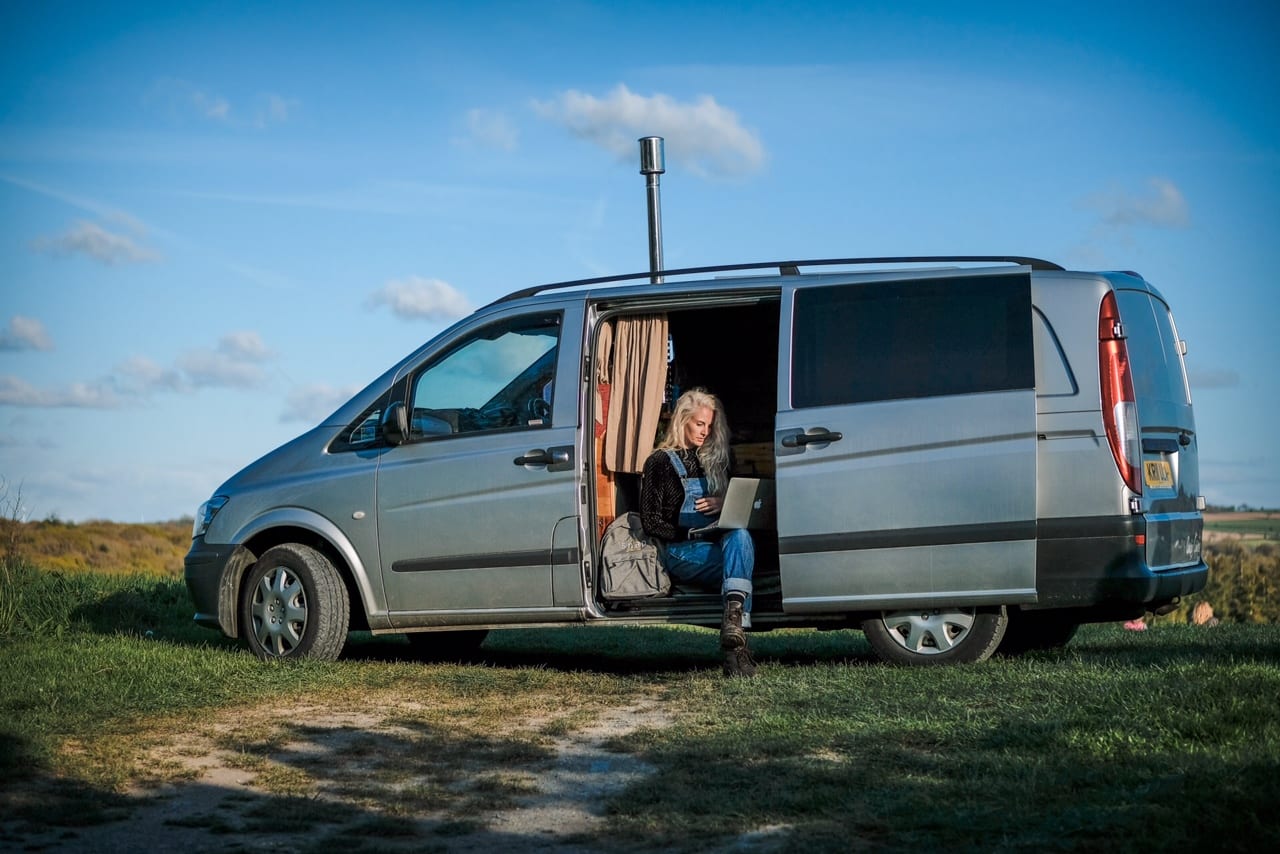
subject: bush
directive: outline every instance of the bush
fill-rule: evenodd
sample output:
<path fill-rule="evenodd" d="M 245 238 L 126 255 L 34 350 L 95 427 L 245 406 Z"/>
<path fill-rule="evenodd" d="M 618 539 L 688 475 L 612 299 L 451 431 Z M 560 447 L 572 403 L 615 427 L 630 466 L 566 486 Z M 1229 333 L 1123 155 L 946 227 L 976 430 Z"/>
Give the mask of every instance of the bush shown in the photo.
<path fill-rule="evenodd" d="M 1280 622 L 1280 550 L 1272 542 L 1263 542 L 1253 546 L 1232 541 L 1205 544 L 1204 555 L 1210 569 L 1207 584 L 1203 591 L 1185 600 L 1176 611 L 1160 619 L 1167 621 L 1189 622 L 1191 611 L 1200 600 L 1209 602 L 1219 620 L 1226 622 L 1263 624 Z"/>

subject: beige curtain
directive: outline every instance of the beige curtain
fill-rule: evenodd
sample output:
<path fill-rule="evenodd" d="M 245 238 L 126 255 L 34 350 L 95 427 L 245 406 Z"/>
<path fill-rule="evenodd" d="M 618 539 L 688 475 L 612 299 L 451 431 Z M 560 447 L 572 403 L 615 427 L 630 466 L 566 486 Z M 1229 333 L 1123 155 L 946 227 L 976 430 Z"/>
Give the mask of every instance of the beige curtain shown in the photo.
<path fill-rule="evenodd" d="M 605 465 L 613 472 L 640 472 L 653 447 L 661 410 L 666 379 L 668 326 L 666 316 L 662 314 L 616 318 L 613 339 L 613 365 L 610 377 L 610 389 L 604 455 Z"/>
<path fill-rule="evenodd" d="M 607 406 L 601 395 L 601 386 L 607 387 L 611 381 L 614 320 L 603 322 L 599 330 L 593 363 L 594 371 L 592 385 L 595 390 L 595 404 L 594 409 L 596 424 L 596 436 L 603 436 L 607 427 Z"/>

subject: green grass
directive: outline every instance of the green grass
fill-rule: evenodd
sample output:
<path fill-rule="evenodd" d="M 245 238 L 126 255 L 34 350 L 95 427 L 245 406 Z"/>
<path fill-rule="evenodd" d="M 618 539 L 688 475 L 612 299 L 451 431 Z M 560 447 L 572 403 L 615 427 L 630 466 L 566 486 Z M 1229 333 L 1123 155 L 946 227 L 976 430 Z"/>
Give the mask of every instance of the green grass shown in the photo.
<path fill-rule="evenodd" d="M 1206 520 L 1205 529 L 1261 538 L 1267 540 L 1280 540 L 1280 516 L 1266 518 L 1250 518 L 1242 519 L 1228 518 L 1213 520 Z"/>
<path fill-rule="evenodd" d="M 145 762 L 147 748 L 185 730 L 204 733 L 217 710 L 232 710 L 236 726 L 210 738 L 261 774 L 262 800 L 243 805 L 238 826 L 265 833 L 262 816 L 280 815 L 322 832 L 316 851 L 330 844 L 356 850 L 351 823 L 394 829 L 383 836 L 422 848 L 426 833 L 442 840 L 484 830 L 484 809 L 515 805 L 555 759 L 549 743 L 611 709 L 656 696 L 673 718 L 669 726 L 639 730 L 608 746 L 643 759 L 656 770 L 606 799 L 609 829 L 577 840 L 586 849 L 710 850 L 732 848 L 742 834 L 757 830 L 766 849 L 807 852 L 944 847 L 951 851 L 1110 850 L 1275 850 L 1280 826 L 1272 817 L 1280 785 L 1280 625 L 1224 624 L 1211 629 L 1159 624 L 1142 633 L 1114 626 L 1085 626 L 1066 651 L 955 668 L 905 669 L 877 664 L 859 632 L 786 631 L 753 636 L 761 673 L 755 680 L 725 682 L 718 674 L 714 633 L 690 628 L 580 628 L 494 632 L 476 664 L 415 663 L 402 640 L 356 636 L 340 662 L 268 665 L 190 623 L 190 604 L 172 579 L 53 574 L 7 565 L 1 601 L 19 604 L 0 636 L 0 810 L 36 826 L 61 827 L 119 819 L 131 807 L 116 793 L 169 772 Z M 264 710 L 327 707 L 353 711 L 390 697 L 408 702 L 376 733 L 353 726 L 323 733 L 303 713 L 265 714 Z M 17 803 L 12 795 L 21 781 L 50 781 L 37 799 Z M 203 825 L 213 834 L 233 831 L 228 817 L 211 814 Z M 445 815 L 430 831 L 414 822 L 426 813 Z"/>

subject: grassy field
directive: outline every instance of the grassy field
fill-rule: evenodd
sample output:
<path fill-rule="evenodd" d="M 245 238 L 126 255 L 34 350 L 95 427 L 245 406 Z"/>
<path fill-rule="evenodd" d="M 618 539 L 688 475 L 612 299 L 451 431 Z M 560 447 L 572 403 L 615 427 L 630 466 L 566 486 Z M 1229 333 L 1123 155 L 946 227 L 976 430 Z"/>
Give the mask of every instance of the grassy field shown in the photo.
<path fill-rule="evenodd" d="M 1251 511 L 1249 512 L 1213 513 L 1205 513 L 1205 528 L 1212 540 L 1212 535 L 1226 535 L 1248 541 L 1280 541 L 1280 511 Z"/>
<path fill-rule="evenodd" d="M 73 523 L 55 519 L 25 522 L 0 515 L 0 554 L 21 556 L 46 570 L 73 572 L 89 571 L 109 575 L 127 575 L 138 574 L 181 577 L 184 556 L 190 545 L 192 520 L 182 519 L 165 522 L 135 524 L 101 521 Z M 7 506 L 0 496 L 0 510 Z"/>
<path fill-rule="evenodd" d="M 1275 850 L 1280 838 L 1274 811 L 1280 789 L 1280 625 L 1158 626 L 1130 633 L 1115 625 L 1084 627 L 1066 651 L 950 669 L 901 669 L 878 665 L 858 632 L 778 632 L 754 638 L 762 668 L 756 680 L 726 683 L 715 668 L 714 634 L 692 628 L 591 628 L 494 632 L 477 662 L 442 665 L 413 661 L 401 639 L 357 636 L 340 662 L 267 665 L 192 623 L 185 591 L 177 577 L 47 572 L 7 559 L 0 582 L 0 828 L 0 847 L 23 846 L 34 832 L 85 844 L 138 809 L 123 792 L 192 776 L 189 763 L 154 761 L 156 745 L 202 736 L 234 754 L 262 797 L 243 808 L 254 845 L 288 842 L 295 850 L 446 850 L 483 829 L 487 809 L 517 806 L 553 763 L 555 740 L 617 710 L 652 702 L 666 717 L 606 744 L 617 757 L 641 760 L 649 771 L 601 797 L 608 826 L 570 839 L 582 849 L 852 851 L 929 847 L 963 851 L 1166 849 Z M 288 747 L 311 734 L 320 709 L 358 716 L 369 708 L 392 709 L 398 734 L 376 738 L 354 723 L 342 747 L 309 759 Z M 199 821 L 211 844 L 247 850 L 232 834 L 225 814 L 212 810 Z M 305 826 L 305 846 L 287 833 Z"/>

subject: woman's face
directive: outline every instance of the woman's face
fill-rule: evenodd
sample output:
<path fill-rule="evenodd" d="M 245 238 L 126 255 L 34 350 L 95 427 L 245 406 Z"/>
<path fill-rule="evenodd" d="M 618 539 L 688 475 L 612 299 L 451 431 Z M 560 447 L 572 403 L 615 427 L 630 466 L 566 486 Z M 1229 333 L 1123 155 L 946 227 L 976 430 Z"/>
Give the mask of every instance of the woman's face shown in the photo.
<path fill-rule="evenodd" d="M 685 424 L 684 437 L 686 447 L 699 448 L 703 445 L 708 436 L 714 420 L 714 412 L 711 408 L 703 406 L 696 409 Z"/>

